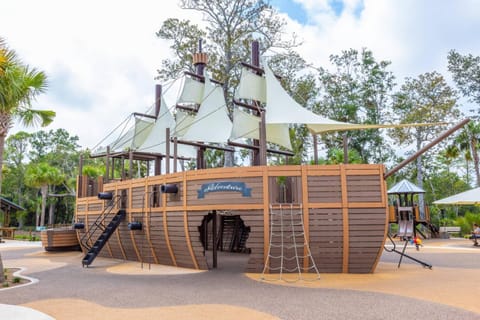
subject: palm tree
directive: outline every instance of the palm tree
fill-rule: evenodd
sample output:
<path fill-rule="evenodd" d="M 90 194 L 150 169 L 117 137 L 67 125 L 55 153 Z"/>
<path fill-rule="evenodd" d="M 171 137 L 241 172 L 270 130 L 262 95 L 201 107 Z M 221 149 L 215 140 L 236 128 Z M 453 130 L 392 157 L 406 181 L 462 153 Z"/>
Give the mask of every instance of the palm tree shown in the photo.
<path fill-rule="evenodd" d="M 470 121 L 455 139 L 454 143 L 457 144 L 459 149 L 464 152 L 465 158 L 468 161 L 473 159 L 474 166 L 476 178 L 476 185 L 480 186 L 480 162 L 478 153 L 478 149 L 480 138 L 480 123 L 475 123 L 474 121 Z"/>
<path fill-rule="evenodd" d="M 48 194 L 49 186 L 52 185 L 58 185 L 64 182 L 65 178 L 63 174 L 57 168 L 50 166 L 48 163 L 43 162 L 36 164 L 32 164 L 27 168 L 25 181 L 26 185 L 40 188 L 42 198 L 41 211 L 40 226 L 45 226 L 45 219 L 46 203 Z M 51 224 L 54 222 L 51 216 L 49 223 Z"/>
<path fill-rule="evenodd" d="M 47 88 L 46 75 L 42 72 L 23 64 L 17 57 L 15 52 L 7 46 L 4 40 L 0 37 L 0 195 L 2 182 L 1 169 L 3 166 L 3 156 L 5 140 L 9 130 L 12 127 L 14 120 L 20 120 L 22 124 L 26 126 L 37 125 L 46 126 L 52 122 L 55 115 L 55 111 L 31 109 L 31 105 L 34 99 Z"/>

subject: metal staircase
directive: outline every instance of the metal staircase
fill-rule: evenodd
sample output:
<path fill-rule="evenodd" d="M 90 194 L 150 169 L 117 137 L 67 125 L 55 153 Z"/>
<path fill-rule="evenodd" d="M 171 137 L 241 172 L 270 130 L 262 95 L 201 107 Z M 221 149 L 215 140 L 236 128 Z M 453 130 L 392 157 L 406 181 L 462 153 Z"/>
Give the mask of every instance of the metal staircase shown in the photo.
<path fill-rule="evenodd" d="M 116 207 L 116 203 L 120 201 L 122 197 L 119 197 L 115 203 L 111 202 L 109 206 L 105 208 L 105 210 L 96 220 L 82 237 L 80 243 L 82 247 L 89 250 L 82 260 L 82 267 L 89 266 L 94 260 L 100 252 L 110 237 L 125 218 L 127 210 L 121 209 L 115 214 L 112 210 Z M 92 246 L 91 244 L 95 236 L 100 232 L 100 234 Z M 105 225 L 107 220 L 110 220 L 106 226 Z"/>

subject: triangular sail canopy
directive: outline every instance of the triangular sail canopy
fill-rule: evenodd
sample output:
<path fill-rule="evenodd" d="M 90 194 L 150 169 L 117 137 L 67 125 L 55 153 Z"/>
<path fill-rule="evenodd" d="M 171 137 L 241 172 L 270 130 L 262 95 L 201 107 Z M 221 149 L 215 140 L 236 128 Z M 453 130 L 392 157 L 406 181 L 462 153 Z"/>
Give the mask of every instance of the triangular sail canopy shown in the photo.
<path fill-rule="evenodd" d="M 184 83 L 179 97 L 177 101 L 179 103 L 192 103 L 199 104 L 202 102 L 204 94 L 204 84 L 201 82 L 196 80 L 189 77 L 184 77 Z"/>
<path fill-rule="evenodd" d="M 235 92 L 235 99 L 242 99 L 255 100 L 264 103 L 266 102 L 266 89 L 265 78 L 258 75 L 246 68 L 242 68 L 241 76 L 239 85 Z"/>
<path fill-rule="evenodd" d="M 171 132 L 173 133 L 175 129 L 175 121 L 166 104 L 162 97 L 161 104 L 161 112 L 158 118 L 155 122 L 148 136 L 138 149 L 140 151 L 150 153 L 156 153 L 166 155 L 167 152 L 166 147 L 166 128 L 171 128 Z M 178 156 L 189 157 L 196 157 L 196 152 L 191 147 L 184 145 L 179 144 L 177 147 L 177 152 Z M 170 155 L 173 155 L 174 150 L 174 146 L 172 142 L 170 142 Z"/>
<path fill-rule="evenodd" d="M 266 124 L 281 123 L 287 123 L 306 124 L 310 131 L 314 133 L 321 133 L 331 131 L 341 131 L 350 130 L 403 127 L 422 126 L 430 126 L 435 124 L 422 123 L 414 124 L 354 124 L 337 121 L 326 118 L 312 112 L 306 109 L 296 102 L 283 88 L 267 64 L 265 62 L 264 66 L 266 78 L 266 89 L 267 105 Z"/>
<path fill-rule="evenodd" d="M 230 139 L 235 140 L 243 138 L 259 139 L 259 126 L 260 118 L 256 116 L 247 113 L 235 108 L 233 116 L 233 127 Z M 284 147 L 289 150 L 292 150 L 289 133 L 288 125 L 284 124 L 266 124 L 266 141 L 277 144 Z"/>
<path fill-rule="evenodd" d="M 175 132 L 173 135 L 178 138 L 182 138 L 185 133 L 186 133 L 193 122 L 195 118 L 194 116 L 188 113 L 178 109 L 176 111 L 176 123 Z"/>
<path fill-rule="evenodd" d="M 232 123 L 228 115 L 223 90 L 220 86 L 213 85 L 207 76 L 205 76 L 205 87 L 203 100 L 197 113 L 194 120 L 186 132 L 182 137 L 182 140 L 193 141 L 198 141 L 216 143 L 226 143 L 229 139 L 232 128 Z"/>
<path fill-rule="evenodd" d="M 134 150 L 140 146 L 144 142 L 152 128 L 154 122 L 150 121 L 147 121 L 135 118 L 135 124 L 127 132 L 122 135 L 116 140 L 109 144 L 110 150 L 112 152 L 117 152 L 129 150 L 129 149 Z"/>

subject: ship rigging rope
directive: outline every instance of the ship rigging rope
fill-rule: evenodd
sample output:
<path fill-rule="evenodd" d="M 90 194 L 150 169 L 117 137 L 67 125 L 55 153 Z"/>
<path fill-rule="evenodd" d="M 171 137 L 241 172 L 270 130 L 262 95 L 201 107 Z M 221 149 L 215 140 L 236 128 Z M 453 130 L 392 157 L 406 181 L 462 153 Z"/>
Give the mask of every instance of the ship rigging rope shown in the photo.
<path fill-rule="evenodd" d="M 133 115 L 134 114 L 131 114 L 105 138 L 98 144 L 94 147 L 96 148 L 104 141 L 115 131 L 123 124 L 124 124 L 124 129 L 123 127 L 121 134 L 118 136 L 121 138 L 126 128 L 127 123 L 128 124 L 127 120 L 130 120 Z M 193 124 L 198 122 L 219 110 L 226 106 L 226 104 L 222 104 L 222 105 L 201 117 L 200 118 L 196 118 L 192 123 L 187 126 L 186 125 L 186 129 L 190 128 Z M 162 145 L 166 143 L 166 141 L 160 141 L 159 143 L 152 145 L 146 147 L 147 149 Z M 158 119 L 156 120 L 160 119 L 166 115 L 169 110 L 165 110 L 164 112 L 160 114 Z M 127 140 L 125 140 L 125 144 L 126 143 L 132 142 L 135 137 L 135 135 L 133 136 Z M 202 101 L 203 102 L 207 98 L 213 93 L 213 90 L 205 96 Z M 141 133 L 148 128 L 146 127 L 135 133 L 137 135 Z M 183 120 L 179 122 L 179 124 L 186 120 L 184 118 Z M 168 88 L 171 88 L 171 84 L 170 87 Z"/>
<path fill-rule="evenodd" d="M 94 150 L 101 146 L 101 144 L 111 136 L 123 125 L 123 128 L 118 137 L 113 143 L 119 140 L 122 136 L 128 123 L 134 115 L 133 114 L 133 113 L 127 116 L 123 121 L 112 130 L 99 142 L 91 149 Z M 166 82 L 165 86 L 166 88 L 164 92 L 165 93 L 166 93 L 171 89 L 173 85 L 177 80 L 181 78 L 182 77 L 178 77 L 176 78 Z M 147 113 L 152 110 L 154 106 L 155 106 L 158 100 L 156 99 L 148 108 L 147 106 L 146 113 Z M 129 139 L 128 142 L 132 141 L 134 139 Z"/>

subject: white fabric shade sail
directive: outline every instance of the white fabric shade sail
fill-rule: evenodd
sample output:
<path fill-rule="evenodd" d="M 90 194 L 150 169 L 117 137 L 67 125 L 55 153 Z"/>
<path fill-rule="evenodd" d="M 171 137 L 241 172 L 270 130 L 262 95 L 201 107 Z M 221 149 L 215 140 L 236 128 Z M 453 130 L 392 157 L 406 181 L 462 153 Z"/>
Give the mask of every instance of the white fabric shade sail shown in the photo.
<path fill-rule="evenodd" d="M 442 205 L 476 205 L 480 204 L 480 187 L 478 188 L 472 189 L 467 191 L 456 194 L 449 197 L 434 201 L 433 204 Z"/>
<path fill-rule="evenodd" d="M 165 155 L 167 154 L 166 128 L 170 128 L 172 137 L 174 133 L 175 121 L 162 97 L 160 110 L 161 111 L 159 116 L 148 135 L 141 145 L 136 151 L 151 153 L 157 153 Z M 192 147 L 184 145 L 177 145 L 177 155 L 185 157 L 196 157 L 196 152 Z M 172 142 L 170 142 L 170 155 L 173 155 L 174 146 Z"/>
<path fill-rule="evenodd" d="M 184 83 L 179 97 L 176 103 L 181 103 L 200 104 L 204 97 L 204 84 L 197 80 L 193 79 L 189 77 L 184 77 Z"/>
<path fill-rule="evenodd" d="M 213 85 L 207 76 L 205 76 L 205 83 L 204 96 L 199 109 L 194 119 L 181 138 L 188 141 L 198 141 L 216 143 L 223 143 L 227 142 L 230 136 L 232 128 L 232 123 L 229 117 L 224 96 L 223 89 L 219 86 Z"/>
<path fill-rule="evenodd" d="M 234 141 L 242 138 L 259 139 L 259 126 L 260 118 L 251 114 L 249 114 L 236 108 L 233 115 L 233 127 L 230 139 Z M 289 133 L 288 124 L 266 124 L 266 141 L 277 144 L 284 147 L 289 150 L 292 150 Z"/>
<path fill-rule="evenodd" d="M 193 142 L 216 143 L 221 144 L 242 139 L 259 139 L 259 127 L 260 117 L 245 112 L 236 107 L 233 113 L 233 124 L 229 117 L 222 86 L 214 85 L 206 75 L 205 81 L 201 82 L 190 77 L 185 77 L 184 85 L 176 104 L 195 104 L 199 105 L 197 114 L 191 114 L 177 109 L 175 121 L 162 97 L 161 104 L 161 113 L 156 121 L 140 119 L 135 119 L 135 125 L 109 145 L 112 152 L 124 151 L 128 149 L 136 151 L 163 154 L 167 153 L 166 128 L 170 128 L 171 137 L 176 137 L 181 140 Z M 427 126 L 433 124 L 353 124 L 332 120 L 321 116 L 303 107 L 292 98 L 283 88 L 267 64 L 264 64 L 265 76 L 261 76 L 256 73 L 245 68 L 242 71 L 241 80 L 235 94 L 235 98 L 258 101 L 265 104 L 266 140 L 279 145 L 287 149 L 292 150 L 289 132 L 289 124 L 305 124 L 312 133 L 322 133 L 332 131 L 419 126 Z M 178 155 L 185 157 L 197 157 L 194 148 L 180 143 L 177 147 Z M 170 144 L 170 154 L 173 154 L 173 144 Z"/>

